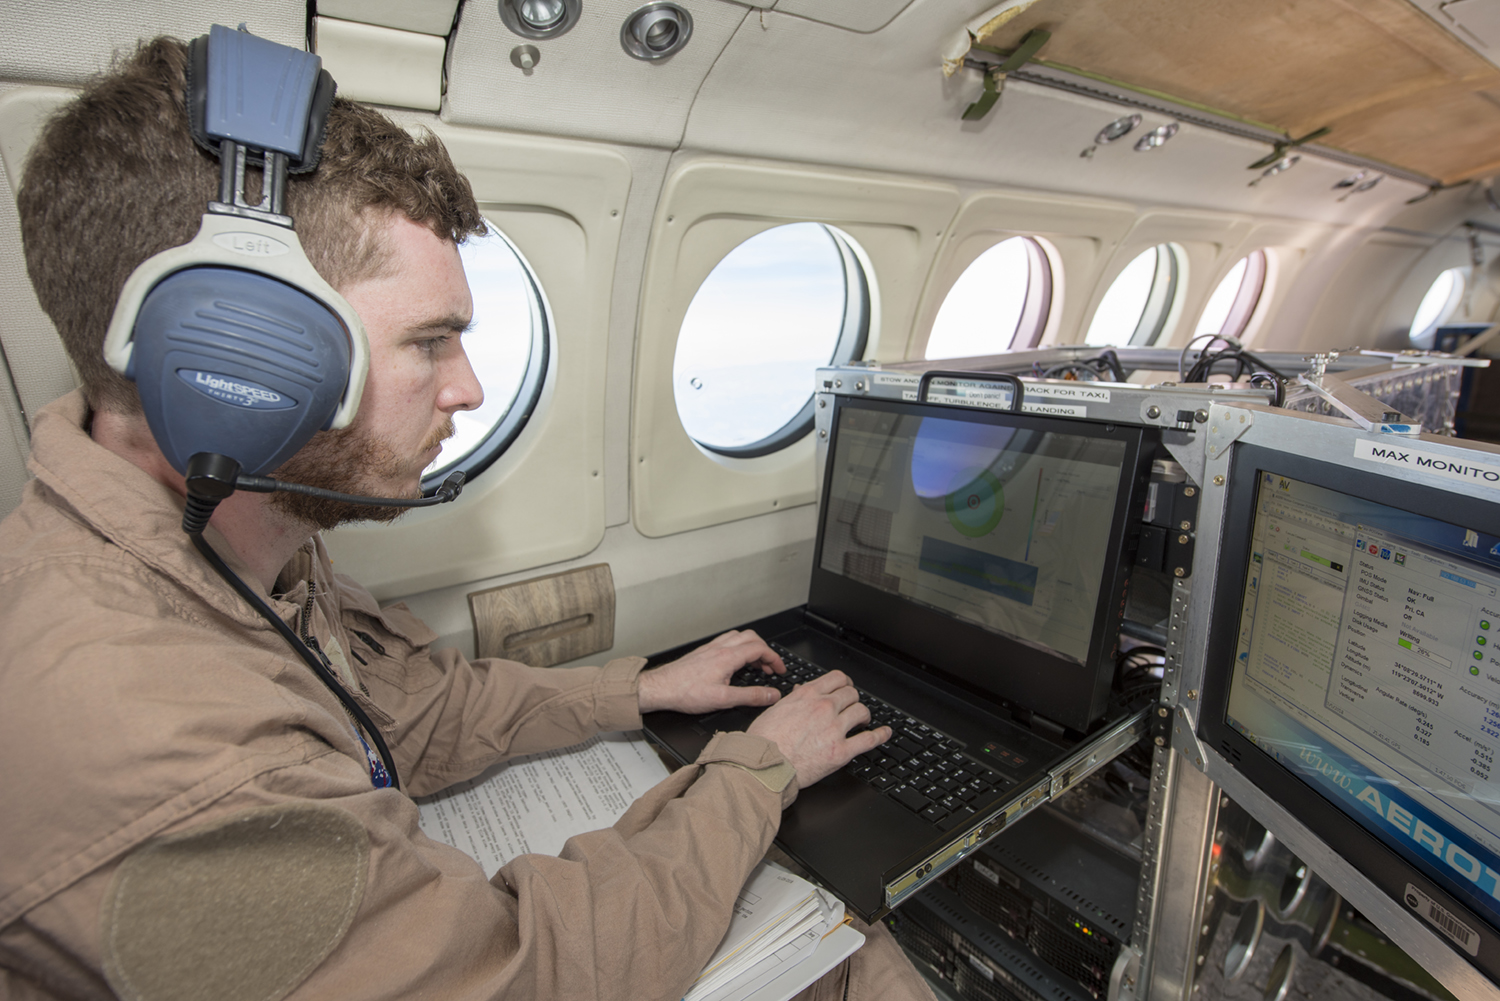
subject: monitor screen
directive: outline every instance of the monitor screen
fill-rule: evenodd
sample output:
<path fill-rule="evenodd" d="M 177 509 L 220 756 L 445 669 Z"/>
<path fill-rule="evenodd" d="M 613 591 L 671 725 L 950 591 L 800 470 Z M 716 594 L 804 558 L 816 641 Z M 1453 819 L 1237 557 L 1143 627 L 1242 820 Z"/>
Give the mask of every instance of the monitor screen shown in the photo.
<path fill-rule="evenodd" d="M 1224 745 L 1233 762 L 1339 851 L 1471 957 L 1478 957 L 1483 931 L 1475 918 L 1500 929 L 1500 720 L 1500 542 L 1494 512 L 1466 497 L 1245 445 L 1236 457 L 1210 644 L 1207 714 L 1241 739 Z M 1298 810 L 1305 798 L 1283 795 L 1267 762 L 1339 811 L 1344 825 Z M 1402 864 L 1347 841 L 1350 821 Z"/>
<path fill-rule="evenodd" d="M 1140 450 L 1140 430 L 1033 416 L 960 411 L 945 406 L 841 405 L 827 470 L 817 570 L 825 577 L 866 588 L 904 608 L 924 611 L 929 636 L 961 623 L 1058 662 L 1093 671 L 1107 626 L 1119 618 L 1100 614 L 1121 570 L 1121 549 L 1134 508 L 1126 504 Z M 1000 659 L 990 656 L 990 672 L 957 669 L 982 686 L 1008 690 Z M 943 667 L 939 644 L 919 642 L 918 648 L 936 655 L 922 658 Z"/>

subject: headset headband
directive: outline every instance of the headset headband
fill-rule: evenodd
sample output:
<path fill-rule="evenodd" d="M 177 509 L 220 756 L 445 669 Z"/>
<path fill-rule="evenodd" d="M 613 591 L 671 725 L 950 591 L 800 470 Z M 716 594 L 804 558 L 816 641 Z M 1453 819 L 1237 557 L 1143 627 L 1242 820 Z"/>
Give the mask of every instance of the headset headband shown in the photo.
<path fill-rule="evenodd" d="M 235 458 L 250 476 L 274 469 L 302 447 L 317 430 L 347 427 L 357 410 L 368 368 L 368 346 L 363 324 L 352 308 L 311 266 L 283 206 L 287 174 L 315 169 L 336 85 L 317 56 L 215 24 L 208 35 L 191 42 L 186 92 L 194 140 L 221 159 L 219 198 L 209 203 L 195 239 L 149 258 L 130 275 L 122 290 L 106 336 L 104 354 L 111 368 L 136 382 L 149 424 L 164 454 L 180 473 L 195 452 L 215 452 Z M 246 168 L 262 167 L 262 199 L 253 205 L 245 196 Z"/>

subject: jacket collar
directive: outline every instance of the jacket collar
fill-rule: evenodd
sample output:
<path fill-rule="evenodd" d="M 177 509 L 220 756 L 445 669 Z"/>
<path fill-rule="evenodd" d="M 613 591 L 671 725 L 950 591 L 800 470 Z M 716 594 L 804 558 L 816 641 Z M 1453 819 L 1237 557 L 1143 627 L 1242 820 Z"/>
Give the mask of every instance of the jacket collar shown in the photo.
<path fill-rule="evenodd" d="M 261 624 L 260 616 L 225 583 L 197 551 L 181 527 L 184 499 L 126 459 L 93 441 L 84 428 L 89 412 L 80 390 L 75 390 L 40 409 L 33 424 L 29 468 L 38 481 L 69 506 L 78 521 L 156 571 L 198 596 L 219 612 L 245 625 Z M 264 596 L 262 586 L 218 530 L 210 525 L 203 535 L 234 572 Z"/>

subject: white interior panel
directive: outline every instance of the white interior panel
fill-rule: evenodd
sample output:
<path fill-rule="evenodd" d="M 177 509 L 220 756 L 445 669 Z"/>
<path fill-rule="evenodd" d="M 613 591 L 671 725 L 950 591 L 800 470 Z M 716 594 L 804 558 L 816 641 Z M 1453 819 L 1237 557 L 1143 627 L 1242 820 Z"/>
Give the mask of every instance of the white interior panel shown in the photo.
<path fill-rule="evenodd" d="M 776 0 L 774 6 L 777 11 L 818 21 L 857 32 L 873 32 L 887 25 L 904 9 L 911 4 L 912 0 Z"/>
<path fill-rule="evenodd" d="M 647 538 L 628 525 L 609 528 L 600 546 L 582 558 L 547 567 L 408 596 L 403 600 L 440 635 L 440 642 L 474 654 L 473 625 L 466 599 L 471 592 L 600 562 L 610 564 L 616 592 L 615 642 L 611 650 L 589 656 L 585 662 L 599 664 L 615 656 L 649 655 L 806 602 L 816 528 L 815 507 L 807 506 L 658 539 Z"/>
<path fill-rule="evenodd" d="M 318 15 L 345 20 L 362 22 L 407 31 L 446 36 L 451 30 L 459 0 L 318 0 L 316 7 Z"/>
<path fill-rule="evenodd" d="M 29 415 L 75 387 L 78 383 L 53 324 L 40 307 L 26 271 L 15 198 L 25 159 L 45 118 L 74 93 L 68 89 L 44 87 L 13 87 L 0 94 L 0 158 L 4 165 L 4 176 L 0 178 L 0 304 L 4 304 L 0 325 L 0 342 L 20 407 Z"/>
<path fill-rule="evenodd" d="M 1377 232 L 1359 243 L 1342 261 L 1342 267 L 1323 288 L 1316 308 L 1299 337 L 1285 330 L 1277 341 L 1292 336 L 1290 343 L 1311 351 L 1346 348 L 1357 344 L 1364 347 L 1407 347 L 1405 329 L 1379 329 L 1389 296 L 1379 294 L 1383 290 L 1397 288 L 1407 276 L 1414 262 L 1425 254 L 1432 242 L 1425 238 L 1393 232 Z M 1411 306 L 1413 314 L 1421 296 L 1419 291 Z"/>
<path fill-rule="evenodd" d="M 1251 228 L 1249 218 L 1194 212 L 1153 211 L 1142 214 L 1095 284 L 1085 320 L 1071 340 L 1077 344 L 1083 341 L 1094 311 L 1119 272 L 1141 252 L 1162 243 L 1175 243 L 1184 253 L 1185 260 L 1179 260 L 1178 290 L 1168 317 L 1162 328 L 1158 343 L 1163 346 L 1185 342 L 1191 335 L 1193 325 L 1216 286 L 1214 275 L 1221 277 L 1234 263 L 1229 259 Z"/>
<path fill-rule="evenodd" d="M 1388 346 L 1408 347 L 1410 328 L 1422 299 L 1441 273 L 1452 268 L 1471 269 L 1470 246 L 1466 232 L 1459 231 L 1450 234 L 1429 247 L 1413 259 L 1405 276 L 1391 287 L 1380 314 L 1374 325 L 1374 330 Z M 1487 314 L 1477 315 L 1464 307 L 1477 305 L 1472 289 L 1473 275 L 1467 278 L 1466 293 L 1448 322 L 1487 319 Z M 1483 245 L 1486 260 L 1494 260 L 1498 241 L 1492 236 Z"/>
<path fill-rule="evenodd" d="M 849 234 L 866 255 L 872 307 L 866 357 L 901 358 L 923 280 L 960 200 L 952 186 L 847 172 L 688 157 L 672 170 L 658 206 L 643 285 L 634 397 L 632 502 L 635 525 L 648 536 L 661 536 L 814 501 L 814 444 L 810 435 L 773 454 L 753 459 L 728 459 L 699 449 L 682 428 L 675 405 L 672 374 L 678 331 L 694 294 L 715 265 L 740 243 L 759 232 L 792 221 L 826 222 Z"/>
<path fill-rule="evenodd" d="M 643 62 L 625 54 L 619 34 L 626 18 L 643 0 L 588 0 L 578 23 L 560 38 L 533 41 L 514 34 L 501 22 L 496 2 L 469 4 L 450 56 L 448 100 L 444 118 L 456 124 L 478 125 L 670 148 L 676 147 L 699 86 L 740 22 L 746 18 L 748 8 L 712 0 L 684 0 L 693 20 L 693 37 L 682 51 L 660 62 Z M 509 53 L 520 44 L 535 45 L 541 60 L 527 73 L 510 63 Z"/>
<path fill-rule="evenodd" d="M 439 36 L 326 17 L 315 17 L 313 29 L 314 49 L 323 60 L 324 68 L 335 78 L 339 95 L 357 101 L 437 112 L 441 105 L 446 40 Z"/>
<path fill-rule="evenodd" d="M 1209 288 L 1217 288 L 1218 283 L 1240 259 L 1257 250 L 1265 251 L 1267 268 L 1260 297 L 1241 335 L 1242 339 L 1253 347 L 1268 346 L 1275 338 L 1272 332 L 1295 323 L 1297 318 L 1285 307 L 1290 294 L 1304 278 L 1304 266 L 1313 254 L 1342 229 L 1319 224 L 1284 220 L 1256 221 L 1243 241 L 1220 260 L 1218 268 L 1208 279 Z M 1174 340 L 1174 344 L 1183 344 L 1192 333 L 1190 328 Z"/>
<path fill-rule="evenodd" d="M 349 572 L 382 598 L 503 574 L 581 556 L 596 547 L 604 535 L 604 400 L 611 289 L 623 212 L 631 183 L 629 163 L 619 153 L 593 144 L 441 127 L 435 128 L 468 178 L 487 217 L 513 240 L 534 270 L 551 307 L 554 334 L 546 384 L 534 416 L 508 451 L 468 486 L 454 504 L 413 512 L 394 526 L 354 525 L 331 532 L 328 545 L 342 572 Z"/>
<path fill-rule="evenodd" d="M 305 0 L 245 0 L 231 4 L 220 0 L 137 0 L 128 4 L 77 3 L 60 0 L 40 0 L 5 5 L 4 30 L 0 32 L 0 78 L 39 83 L 78 83 L 108 67 L 117 51 L 129 51 L 137 40 L 166 35 L 186 40 L 205 34 L 214 22 L 236 28 L 242 21 L 255 34 L 299 49 L 304 47 L 307 11 Z"/>
<path fill-rule="evenodd" d="M 991 247 L 1012 236 L 1035 236 L 1044 238 L 1058 254 L 1053 267 L 1052 315 L 1047 342 L 1075 340 L 1098 272 L 1135 220 L 1136 210 L 1132 205 L 1098 199 L 1060 197 L 1034 192 L 981 190 L 966 200 L 949 231 L 925 291 L 905 358 L 923 359 L 934 320 L 950 289 L 972 262 Z"/>
<path fill-rule="evenodd" d="M 620 147 L 618 151 L 630 161 L 633 174 L 629 198 L 623 217 L 611 305 L 607 384 L 605 388 L 605 458 L 606 522 L 611 527 L 630 523 L 630 448 L 631 403 L 637 320 L 640 310 L 642 282 L 653 216 L 670 164 L 669 152 L 641 147 Z"/>

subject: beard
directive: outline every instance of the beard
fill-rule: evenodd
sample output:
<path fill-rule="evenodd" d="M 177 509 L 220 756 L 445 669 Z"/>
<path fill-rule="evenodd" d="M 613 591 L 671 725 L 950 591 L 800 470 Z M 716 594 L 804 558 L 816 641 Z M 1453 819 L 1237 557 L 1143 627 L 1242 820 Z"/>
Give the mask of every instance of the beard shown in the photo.
<path fill-rule="evenodd" d="M 358 423 L 337 431 L 319 432 L 274 474 L 277 479 L 343 493 L 386 497 L 390 488 L 381 485 L 420 476 L 422 455 L 456 433 L 451 417 L 422 443 L 416 457 L 404 457 L 386 440 L 377 436 Z M 346 523 L 359 521 L 392 522 L 406 512 L 405 508 L 359 504 L 278 491 L 268 497 L 272 510 L 325 531 Z M 397 495 L 403 499 L 418 499 L 421 495 L 420 485 Z"/>

